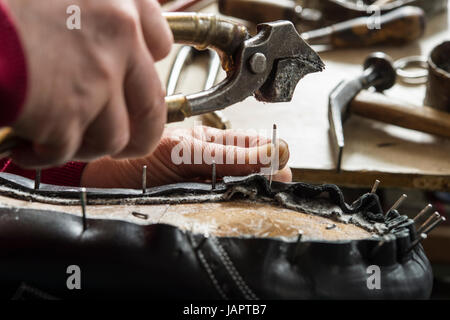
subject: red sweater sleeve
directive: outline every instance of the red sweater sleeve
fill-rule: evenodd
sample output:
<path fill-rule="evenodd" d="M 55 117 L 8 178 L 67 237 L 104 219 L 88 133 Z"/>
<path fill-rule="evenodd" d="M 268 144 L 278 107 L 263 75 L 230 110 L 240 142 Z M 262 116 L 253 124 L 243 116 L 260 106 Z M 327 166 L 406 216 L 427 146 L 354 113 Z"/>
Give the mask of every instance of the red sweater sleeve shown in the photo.
<path fill-rule="evenodd" d="M 10 126 L 16 120 L 20 113 L 24 103 L 27 89 L 27 76 L 26 61 L 23 49 L 18 34 L 14 28 L 14 24 L 8 12 L 6 5 L 0 0 L 0 127 L 5 126 Z M 43 183 L 68 186 L 79 186 L 82 172 L 86 164 L 79 162 L 71 162 L 59 168 L 53 168 L 42 171 L 41 180 Z M 25 170 L 14 164 L 9 158 L 0 159 L 0 172 L 6 172 L 23 176 L 32 179 L 35 177 L 35 170 Z"/>
<path fill-rule="evenodd" d="M 18 34 L 15 29 L 13 22 L 8 12 L 5 4 L 0 0 L 0 126 L 9 126 L 16 120 L 22 108 L 25 98 L 27 86 L 27 74 L 25 57 Z"/>
<path fill-rule="evenodd" d="M 76 187 L 80 186 L 80 182 L 82 173 L 86 163 L 80 162 L 70 162 L 61 167 L 47 169 L 42 171 L 41 176 L 41 180 L 43 183 L 63 186 L 72 186 Z M 0 160 L 0 172 L 5 172 L 14 174 L 33 179 L 35 178 L 35 170 L 26 170 L 21 168 L 12 162 L 10 159 L 5 158 Z"/>

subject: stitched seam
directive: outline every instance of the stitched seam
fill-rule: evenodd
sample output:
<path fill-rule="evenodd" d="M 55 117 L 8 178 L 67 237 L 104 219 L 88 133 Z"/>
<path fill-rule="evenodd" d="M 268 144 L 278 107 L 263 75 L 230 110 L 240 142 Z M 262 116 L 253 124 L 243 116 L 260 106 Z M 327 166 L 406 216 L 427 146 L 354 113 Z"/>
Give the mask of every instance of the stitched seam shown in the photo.
<path fill-rule="evenodd" d="M 203 254 L 199 249 L 196 254 L 203 265 L 207 273 L 215 288 L 221 296 L 223 299 L 228 300 L 227 296 L 220 286 L 218 281 L 214 274 L 213 270 L 207 262 L 206 259 Z M 194 239 L 192 236 L 191 240 L 193 247 L 197 247 Z"/>
<path fill-rule="evenodd" d="M 258 300 L 257 296 L 256 296 L 245 282 L 235 267 L 224 248 L 220 244 L 216 238 L 211 237 L 211 241 L 212 240 L 216 246 L 219 252 L 219 256 L 224 264 L 228 272 L 238 287 L 245 297 L 246 299 L 251 300 Z"/>

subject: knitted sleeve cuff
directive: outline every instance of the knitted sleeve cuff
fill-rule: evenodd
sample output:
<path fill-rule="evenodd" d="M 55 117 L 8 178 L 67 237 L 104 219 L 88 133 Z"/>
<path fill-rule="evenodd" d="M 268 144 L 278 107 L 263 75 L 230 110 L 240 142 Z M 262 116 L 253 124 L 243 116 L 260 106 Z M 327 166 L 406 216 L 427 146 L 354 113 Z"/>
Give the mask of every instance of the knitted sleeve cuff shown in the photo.
<path fill-rule="evenodd" d="M 26 61 L 23 49 L 17 32 L 11 17 L 5 4 L 0 0 L 0 107 L 0 126 L 10 126 L 18 117 L 24 104 L 27 88 L 27 78 Z"/>
<path fill-rule="evenodd" d="M 81 162 L 70 162 L 61 167 L 47 169 L 42 171 L 41 175 L 41 179 L 42 183 L 64 186 L 68 186 L 79 187 L 83 171 L 87 163 Z M 0 172 L 5 172 L 14 174 L 22 176 L 31 179 L 35 178 L 35 170 L 26 170 L 21 168 L 15 164 L 9 159 L 0 159 Z"/>

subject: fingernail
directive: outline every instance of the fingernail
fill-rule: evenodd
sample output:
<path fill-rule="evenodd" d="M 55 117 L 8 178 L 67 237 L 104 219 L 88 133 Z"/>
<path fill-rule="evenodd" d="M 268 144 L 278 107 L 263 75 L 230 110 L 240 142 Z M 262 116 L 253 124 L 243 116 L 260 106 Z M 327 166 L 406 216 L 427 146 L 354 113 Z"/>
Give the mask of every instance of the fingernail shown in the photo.
<path fill-rule="evenodd" d="M 289 159 L 290 154 L 288 145 L 284 140 L 280 139 L 278 141 L 279 156 L 278 160 L 279 160 L 280 169 L 284 168 L 286 165 Z M 267 157 L 271 157 L 272 155 L 272 148 L 273 144 L 271 143 L 267 143 L 269 144 L 262 145 L 258 147 L 260 151 L 258 151 L 262 154 L 267 155 Z"/>
<path fill-rule="evenodd" d="M 280 169 L 283 169 L 286 165 L 289 159 L 290 155 L 289 147 L 287 143 L 287 142 L 282 139 L 279 139 L 279 144 L 278 142 L 279 148 L 279 163 Z"/>

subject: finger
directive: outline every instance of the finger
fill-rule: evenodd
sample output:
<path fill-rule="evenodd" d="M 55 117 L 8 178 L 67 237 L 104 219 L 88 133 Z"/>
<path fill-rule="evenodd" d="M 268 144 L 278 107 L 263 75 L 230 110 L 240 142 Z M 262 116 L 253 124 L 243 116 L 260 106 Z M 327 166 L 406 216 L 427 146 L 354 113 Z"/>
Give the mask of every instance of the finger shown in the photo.
<path fill-rule="evenodd" d="M 206 126 L 197 126 L 192 129 L 192 134 L 194 138 L 208 142 L 219 144 L 227 145 L 236 146 L 244 148 L 253 147 L 265 144 L 270 143 L 271 140 L 261 135 L 258 135 L 256 130 L 250 130 L 231 129 L 223 130 Z"/>
<path fill-rule="evenodd" d="M 217 175 L 220 177 L 229 175 L 236 176 L 241 176 L 250 174 L 260 172 L 262 168 L 266 168 L 270 167 L 270 162 L 273 150 L 273 145 L 269 143 L 267 144 L 248 148 L 244 148 L 233 146 L 222 146 L 214 144 L 208 144 L 204 151 L 205 155 L 224 152 L 220 149 L 225 148 L 226 157 L 223 161 L 223 164 L 220 163 L 216 165 L 217 171 Z M 282 169 L 286 166 L 289 159 L 289 151 L 288 146 L 284 141 L 280 140 L 279 147 L 279 158 L 278 160 L 279 168 L 275 168 L 275 171 Z M 229 162 L 230 154 L 233 154 L 233 161 Z"/>
<path fill-rule="evenodd" d="M 45 168 L 63 164 L 73 158 L 81 142 L 80 126 L 78 121 L 70 121 L 66 124 L 60 124 L 48 132 L 48 137 L 41 143 L 34 142 L 33 144 L 21 146 L 13 150 L 11 157 L 18 165 L 24 168 Z"/>
<path fill-rule="evenodd" d="M 84 133 L 83 142 L 75 156 L 77 160 L 85 161 L 89 161 L 102 156 L 115 154 L 121 152 L 129 142 L 130 134 L 128 114 L 126 107 L 124 98 L 121 90 L 116 90 L 117 94 L 112 99 L 102 110 L 95 120 L 88 126 Z"/>
<path fill-rule="evenodd" d="M 276 181 L 288 183 L 286 182 L 292 182 L 292 172 L 290 168 L 288 167 L 284 167 L 283 169 L 279 171 L 273 176 L 273 180 Z"/>
<path fill-rule="evenodd" d="M 135 56 L 126 76 L 124 86 L 125 92 L 125 96 L 130 124 L 130 139 L 128 144 L 123 151 L 116 155 L 115 158 L 131 158 L 145 156 L 151 153 L 156 147 L 164 129 L 167 117 L 167 109 L 164 98 L 165 94 L 161 84 L 152 57 L 144 50 L 140 50 Z"/>
<path fill-rule="evenodd" d="M 153 0 L 139 0 L 140 17 L 146 44 L 154 59 L 158 61 L 167 56 L 171 49 L 173 42 L 173 35 L 165 18 L 161 14 L 161 9 L 159 4 Z"/>
<path fill-rule="evenodd" d="M 216 162 L 216 173 L 218 177 L 229 176 L 242 176 L 254 173 L 260 172 L 262 168 L 270 166 L 270 162 L 272 150 L 272 144 L 268 144 L 260 146 L 248 148 L 244 148 L 233 146 L 210 143 L 206 143 L 200 140 L 191 138 L 189 139 L 184 139 L 183 154 L 186 150 L 191 156 L 175 168 L 186 178 L 192 178 L 197 177 L 210 178 L 211 174 L 211 164 L 213 160 Z M 289 152 L 287 144 L 283 141 L 280 141 L 279 148 L 279 170 L 285 167 L 289 158 Z"/>

